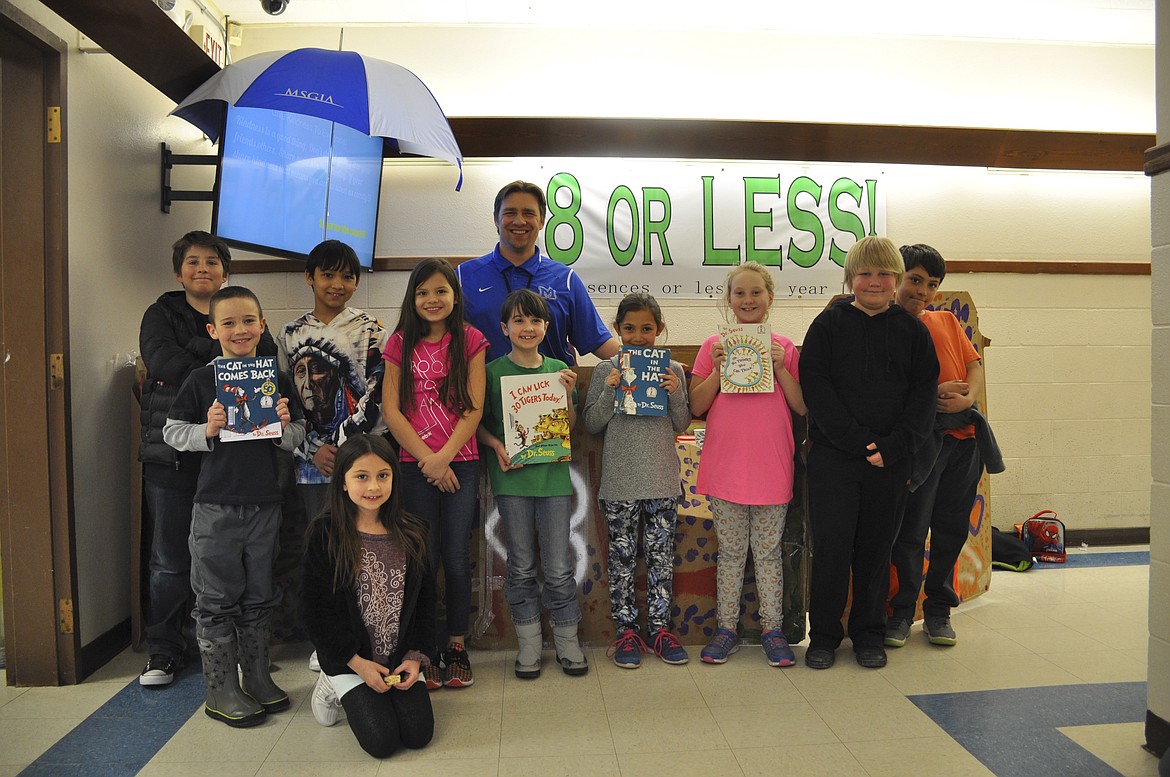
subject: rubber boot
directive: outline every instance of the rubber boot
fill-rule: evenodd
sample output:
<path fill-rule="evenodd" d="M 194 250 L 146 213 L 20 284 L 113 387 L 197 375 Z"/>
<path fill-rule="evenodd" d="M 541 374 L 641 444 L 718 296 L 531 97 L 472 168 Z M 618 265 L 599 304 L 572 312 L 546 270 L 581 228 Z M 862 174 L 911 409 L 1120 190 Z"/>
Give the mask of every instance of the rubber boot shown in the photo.
<path fill-rule="evenodd" d="M 533 623 L 514 626 L 518 640 L 519 650 L 515 665 L 515 675 L 522 679 L 534 679 L 540 676 L 541 668 L 541 655 L 543 647 L 541 625 L 539 621 Z"/>
<path fill-rule="evenodd" d="M 212 639 L 202 638 L 198 639 L 207 691 L 205 713 L 211 718 L 225 723 L 230 726 L 241 728 L 253 726 L 263 722 L 266 716 L 265 709 L 241 690 L 237 673 L 236 640 L 234 635 Z"/>
<path fill-rule="evenodd" d="M 259 627 L 237 628 L 239 644 L 239 663 L 243 676 L 242 690 L 259 703 L 267 713 L 279 712 L 290 708 L 290 701 L 287 693 L 277 686 L 270 675 L 269 640 L 269 629 L 265 626 Z"/>
<path fill-rule="evenodd" d="M 575 624 L 567 626 L 553 626 L 553 632 L 557 659 L 566 675 L 577 676 L 585 675 L 588 671 L 588 663 L 578 641 L 578 628 Z"/>

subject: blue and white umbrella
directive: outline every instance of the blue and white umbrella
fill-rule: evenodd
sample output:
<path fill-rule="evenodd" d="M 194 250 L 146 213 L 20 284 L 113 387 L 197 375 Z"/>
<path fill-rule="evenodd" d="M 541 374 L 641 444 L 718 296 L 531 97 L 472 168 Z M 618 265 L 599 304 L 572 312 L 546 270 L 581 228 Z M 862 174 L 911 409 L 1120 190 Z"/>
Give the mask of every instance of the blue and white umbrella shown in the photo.
<path fill-rule="evenodd" d="M 462 183 L 462 155 L 442 108 L 428 88 L 415 74 L 400 65 L 351 52 L 308 48 L 259 54 L 229 65 L 194 91 L 170 113 L 193 123 L 215 142 L 219 138 L 228 104 L 306 115 L 342 124 L 369 135 L 389 138 L 399 152 L 442 159 L 460 167 L 458 190 Z"/>

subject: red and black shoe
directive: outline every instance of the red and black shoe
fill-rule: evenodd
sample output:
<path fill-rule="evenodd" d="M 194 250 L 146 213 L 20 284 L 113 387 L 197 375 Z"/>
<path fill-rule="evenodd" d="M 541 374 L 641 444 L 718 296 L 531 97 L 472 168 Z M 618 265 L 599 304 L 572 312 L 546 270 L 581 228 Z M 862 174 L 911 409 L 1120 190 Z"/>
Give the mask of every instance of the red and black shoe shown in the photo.
<path fill-rule="evenodd" d="M 443 687 L 443 671 L 438 663 L 431 663 L 423 669 L 423 678 L 429 692 Z"/>
<path fill-rule="evenodd" d="M 443 679 L 442 684 L 447 687 L 456 688 L 468 687 L 474 684 L 474 680 L 468 655 L 463 644 L 453 643 L 443 652 L 442 660 L 443 666 Z"/>

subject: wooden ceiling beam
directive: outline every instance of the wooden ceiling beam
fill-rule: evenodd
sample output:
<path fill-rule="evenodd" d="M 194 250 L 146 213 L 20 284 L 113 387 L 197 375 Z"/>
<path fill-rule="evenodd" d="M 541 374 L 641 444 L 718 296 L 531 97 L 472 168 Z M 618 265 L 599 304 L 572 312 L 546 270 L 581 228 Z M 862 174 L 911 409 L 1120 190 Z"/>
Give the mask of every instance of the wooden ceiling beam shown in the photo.
<path fill-rule="evenodd" d="M 165 95 L 177 103 L 218 71 L 218 65 L 163 11 L 151 0 L 41 0 L 44 4 Z"/>
<path fill-rule="evenodd" d="M 736 159 L 863 163 L 950 165 L 1025 169 L 1143 171 L 1146 150 L 1155 144 L 1155 135 L 908 126 L 745 121 L 577 118 L 475 118 L 453 117 L 449 119 L 465 157 L 522 156 L 610 156 L 701 159 Z"/>

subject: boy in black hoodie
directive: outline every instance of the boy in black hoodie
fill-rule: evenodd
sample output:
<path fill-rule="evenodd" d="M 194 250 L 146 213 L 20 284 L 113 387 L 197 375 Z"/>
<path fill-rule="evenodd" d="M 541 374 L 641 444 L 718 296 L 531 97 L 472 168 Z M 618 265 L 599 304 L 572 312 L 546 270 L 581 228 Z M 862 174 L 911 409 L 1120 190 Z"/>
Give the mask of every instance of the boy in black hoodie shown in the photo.
<path fill-rule="evenodd" d="M 885 237 L 863 237 L 849 250 L 845 264 L 845 281 L 854 294 L 833 304 L 814 320 L 805 337 L 801 353 L 801 378 L 810 417 L 810 449 L 807 468 L 810 522 L 813 536 L 813 558 L 810 585 L 810 643 L 805 655 L 806 666 L 820 670 L 831 667 L 844 634 L 841 621 L 853 577 L 848 631 L 859 666 L 878 669 L 887 663 L 883 642 L 891 549 L 905 502 L 912 454 L 931 432 L 937 392 L 938 362 L 927 328 L 891 300 L 904 268 L 898 248 Z"/>
<path fill-rule="evenodd" d="M 190 552 L 188 542 L 202 453 L 179 452 L 164 443 L 162 431 L 173 402 L 188 375 L 223 353 L 207 329 L 210 298 L 228 281 L 232 255 L 225 241 L 204 231 L 190 231 L 172 245 L 173 273 L 182 290 L 164 292 L 144 313 L 140 330 L 140 351 L 147 373 L 141 392 L 142 440 L 138 456 L 143 465 L 143 485 L 150 540 L 148 597 L 144 607 L 145 637 L 150 658 L 140 675 L 139 684 L 153 689 L 171 685 L 188 649 L 184 627 L 191 622 Z M 266 330 L 257 351 L 261 355 L 276 355 L 276 344 Z"/>
<path fill-rule="evenodd" d="M 192 507 L 201 463 L 201 453 L 180 453 L 164 443 L 162 431 L 167 415 L 183 381 L 194 370 L 220 354 L 219 344 L 207 332 L 209 298 L 228 280 L 231 258 L 229 247 L 221 239 L 201 230 L 185 233 L 172 247 L 173 273 L 182 290 L 166 292 L 145 311 L 140 330 L 140 351 L 148 373 L 141 392 L 142 441 L 138 456 L 143 465 L 143 485 L 150 542 L 148 597 L 144 607 L 145 635 L 150 658 L 140 675 L 140 685 L 157 689 L 170 685 L 188 650 L 183 627 L 191 621 L 190 553 L 188 547 Z"/>

